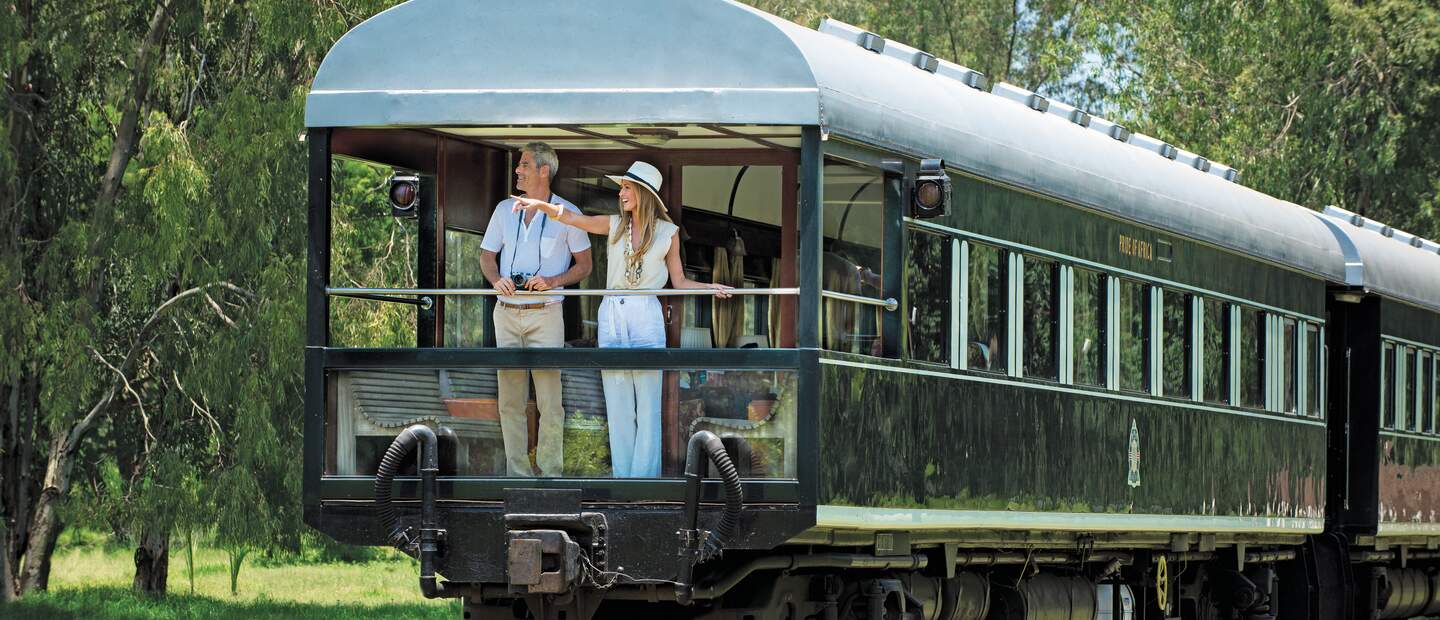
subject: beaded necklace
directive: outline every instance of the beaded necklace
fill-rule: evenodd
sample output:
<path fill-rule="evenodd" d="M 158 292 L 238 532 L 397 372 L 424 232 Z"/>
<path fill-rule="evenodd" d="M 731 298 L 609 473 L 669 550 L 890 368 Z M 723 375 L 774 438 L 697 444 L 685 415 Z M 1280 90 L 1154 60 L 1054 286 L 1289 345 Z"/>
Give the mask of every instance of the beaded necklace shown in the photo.
<path fill-rule="evenodd" d="M 643 257 L 637 257 L 633 247 L 633 224 L 627 223 L 625 234 L 624 256 L 626 261 L 625 278 L 628 289 L 638 289 L 643 275 Z"/>

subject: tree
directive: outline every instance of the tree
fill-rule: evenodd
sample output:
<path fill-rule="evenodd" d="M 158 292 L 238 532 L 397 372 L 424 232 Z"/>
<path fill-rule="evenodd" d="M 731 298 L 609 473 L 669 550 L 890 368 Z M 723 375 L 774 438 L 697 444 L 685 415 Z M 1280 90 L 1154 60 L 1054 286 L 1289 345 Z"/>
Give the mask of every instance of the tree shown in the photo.
<path fill-rule="evenodd" d="M 1116 68 L 1109 102 L 1126 123 L 1188 149 L 1242 169 L 1246 186 L 1313 208 L 1334 204 L 1421 234 L 1440 235 L 1436 196 L 1440 193 L 1440 152 L 1432 146 L 1440 139 L 1440 8 L 1431 3 L 1395 0 L 1361 4 L 1331 0 L 1293 2 L 1225 3 L 1166 0 L 1140 5 L 1117 3 L 1109 8 L 1114 23 L 1104 52 L 1105 64 Z"/>
<path fill-rule="evenodd" d="M 262 448 L 292 453 L 299 436 L 299 319 L 303 314 L 304 148 L 296 142 L 305 85 L 337 36 L 391 2 L 350 1 L 323 3 L 146 0 L 135 2 L 14 0 L 0 11 L 0 33 L 8 43 L 0 52 L 6 92 L 0 103 L 3 181 L 0 185 L 0 288 L 0 401 L 6 409 L 0 420 L 0 510 L 7 525 L 0 589 L 10 594 L 44 590 L 65 504 L 77 479 L 95 482 L 107 466 L 123 471 L 124 491 L 118 497 L 138 513 L 167 510 L 166 490 L 180 479 L 203 472 L 266 465 L 250 472 L 276 518 L 289 520 L 292 540 L 299 524 L 295 475 L 269 458 L 240 458 L 238 429 L 262 428 L 279 439 Z M 161 587 L 169 529 L 179 521 L 162 517 L 132 533 L 140 549 L 137 583 Z M 202 446 L 217 428 L 224 434 L 213 448 Z"/>

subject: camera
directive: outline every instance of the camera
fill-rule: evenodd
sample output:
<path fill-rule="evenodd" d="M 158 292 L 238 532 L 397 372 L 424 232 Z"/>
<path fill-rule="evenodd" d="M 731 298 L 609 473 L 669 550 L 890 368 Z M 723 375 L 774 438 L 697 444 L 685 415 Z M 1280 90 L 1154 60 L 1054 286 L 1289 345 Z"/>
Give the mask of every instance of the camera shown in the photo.
<path fill-rule="evenodd" d="M 529 273 L 510 273 L 510 279 L 517 289 L 523 288 L 528 281 L 533 275 Z"/>

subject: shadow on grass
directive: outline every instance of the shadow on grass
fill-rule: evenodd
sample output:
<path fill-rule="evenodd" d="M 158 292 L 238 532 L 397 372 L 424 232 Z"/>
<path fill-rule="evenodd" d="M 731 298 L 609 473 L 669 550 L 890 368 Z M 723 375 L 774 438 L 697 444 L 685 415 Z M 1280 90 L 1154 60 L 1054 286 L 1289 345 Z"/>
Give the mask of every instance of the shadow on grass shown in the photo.
<path fill-rule="evenodd" d="M 0 604 L 0 618 L 51 619 L 160 620 L 200 618 L 211 619 L 321 619 L 366 617 L 391 619 L 453 619 L 460 615 L 459 601 L 385 605 L 352 605 L 312 604 L 277 601 L 229 601 L 210 597 L 173 594 L 162 597 L 145 596 L 125 588 L 97 588 L 70 589 L 28 596 L 16 603 L 9 605 Z"/>

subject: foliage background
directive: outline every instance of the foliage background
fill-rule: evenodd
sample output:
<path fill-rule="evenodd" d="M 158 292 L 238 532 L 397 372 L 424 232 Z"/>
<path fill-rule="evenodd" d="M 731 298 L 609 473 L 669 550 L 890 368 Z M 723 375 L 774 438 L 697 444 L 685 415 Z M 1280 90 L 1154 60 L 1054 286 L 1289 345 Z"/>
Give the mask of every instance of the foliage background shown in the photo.
<path fill-rule="evenodd" d="M 226 553 L 233 571 L 250 552 L 297 556 L 312 546 L 299 519 L 300 362 L 304 259 L 305 148 L 298 140 L 307 85 L 329 46 L 350 28 L 393 3 L 389 0 L 66 0 L 6 0 L 0 11 L 0 360 L 0 597 L 46 590 L 55 546 L 66 528 L 90 529 L 145 553 L 135 587 L 162 591 L 171 541 L 201 535 Z M 753 0 L 754 5 L 811 27 L 829 15 L 1099 114 L 1244 171 L 1249 187 L 1314 208 L 1332 203 L 1435 239 L 1440 232 L 1440 8 L 1421 0 L 1340 1 L 1095 0 Z M 402 285 L 411 277 L 409 235 L 391 218 L 364 218 L 383 172 L 346 162 L 346 183 L 337 183 L 337 227 L 336 281 Z M 346 330 L 336 336 L 400 343 L 409 338 L 398 318 L 338 304 Z"/>

